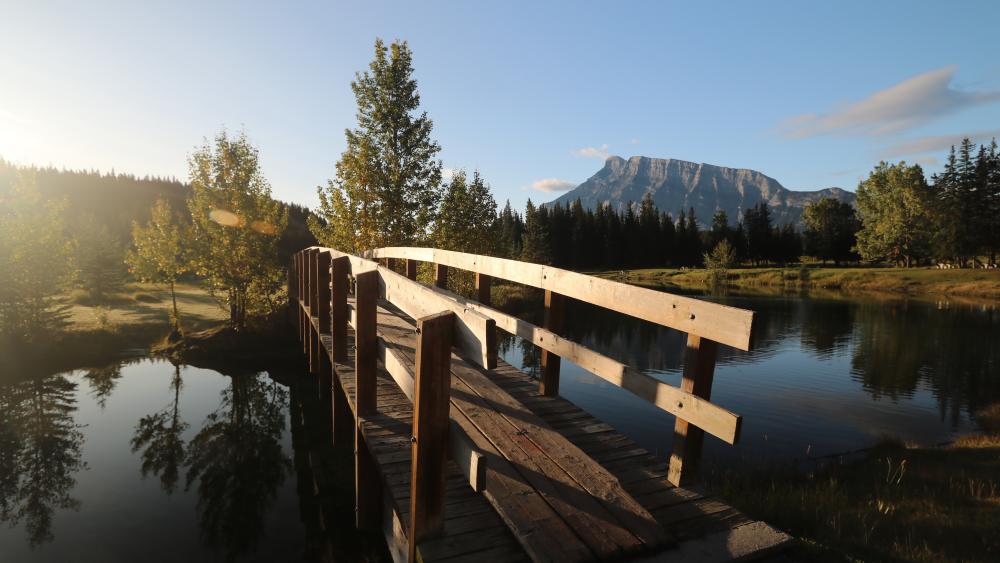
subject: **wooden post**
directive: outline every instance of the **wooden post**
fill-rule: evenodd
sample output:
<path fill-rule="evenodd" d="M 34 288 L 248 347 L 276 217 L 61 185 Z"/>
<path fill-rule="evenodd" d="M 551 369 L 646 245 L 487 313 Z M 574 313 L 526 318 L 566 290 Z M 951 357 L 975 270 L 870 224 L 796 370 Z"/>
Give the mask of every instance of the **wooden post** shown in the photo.
<path fill-rule="evenodd" d="M 296 303 L 295 301 L 297 328 L 300 342 L 304 341 L 303 322 L 302 323 L 303 316 L 301 303 L 303 282 L 302 267 L 302 253 L 301 251 L 294 254 L 296 274 Z"/>
<path fill-rule="evenodd" d="M 385 266 L 390 270 L 394 272 L 396 267 L 397 260 L 393 258 L 386 258 L 385 261 Z"/>
<path fill-rule="evenodd" d="M 406 259 L 405 263 L 406 277 L 411 280 L 417 280 L 417 269 L 418 261 L 410 259 Z"/>
<path fill-rule="evenodd" d="M 477 301 L 486 305 L 490 305 L 491 301 L 491 295 L 492 277 L 488 275 L 476 272 L 475 275 L 475 286 L 477 297 Z"/>
<path fill-rule="evenodd" d="M 322 353 L 320 335 L 319 330 L 313 326 L 311 318 L 319 316 L 319 253 L 318 249 L 311 249 L 309 256 L 309 264 L 310 272 L 309 285 L 310 289 L 309 293 L 310 305 L 309 309 L 310 319 L 310 349 L 309 360 L 310 372 L 317 375 L 321 373 L 320 358 Z"/>
<path fill-rule="evenodd" d="M 449 404 L 451 350 L 455 319 L 454 313 L 449 311 L 421 318 L 417 322 L 418 336 L 417 340 L 412 447 L 409 547 L 409 561 L 416 561 L 417 544 L 442 532 L 444 525 L 445 470 L 448 452 Z"/>
<path fill-rule="evenodd" d="M 355 329 L 356 347 L 355 364 L 356 386 L 356 410 L 357 418 L 354 424 L 356 527 L 360 529 L 373 529 L 378 527 L 382 500 L 378 474 L 364 439 L 361 426 L 364 417 L 374 414 L 377 409 L 377 346 L 376 337 L 378 282 L 378 274 L 375 270 L 356 275 L 356 318 Z"/>
<path fill-rule="evenodd" d="M 347 302 L 349 258 L 342 256 L 331 260 L 330 268 L 331 290 L 331 321 L 330 329 L 334 360 L 338 362 L 345 362 L 347 358 L 347 333 L 349 320 L 348 315 Z"/>
<path fill-rule="evenodd" d="M 289 324 L 293 323 L 296 301 L 296 292 L 297 288 L 295 278 L 295 260 L 293 255 L 289 262 L 287 272 L 287 298 L 288 302 L 286 312 Z"/>
<path fill-rule="evenodd" d="M 561 361 L 560 357 L 543 348 L 541 358 L 541 380 L 539 388 L 541 394 L 547 396 L 557 396 L 559 392 L 560 369 Z M 544 300 L 544 327 L 552 332 L 557 334 L 561 332 L 563 328 L 565 303 L 565 297 L 546 289 Z"/>
<path fill-rule="evenodd" d="M 710 399 L 717 353 L 717 342 L 688 334 L 683 375 L 681 389 L 706 400 Z M 668 471 L 668 480 L 676 486 L 689 483 L 696 473 L 701 454 L 704 435 L 703 430 L 689 423 L 680 417 L 676 418 L 674 436 Z"/>
<path fill-rule="evenodd" d="M 331 287 L 330 283 L 331 277 L 330 269 L 331 259 L 331 254 L 328 252 L 321 252 L 317 254 L 317 291 L 319 327 L 321 333 L 330 333 L 331 325 Z"/>
<path fill-rule="evenodd" d="M 447 289 L 448 267 L 444 265 L 440 264 L 434 264 L 434 280 L 435 286 L 443 289 Z"/>

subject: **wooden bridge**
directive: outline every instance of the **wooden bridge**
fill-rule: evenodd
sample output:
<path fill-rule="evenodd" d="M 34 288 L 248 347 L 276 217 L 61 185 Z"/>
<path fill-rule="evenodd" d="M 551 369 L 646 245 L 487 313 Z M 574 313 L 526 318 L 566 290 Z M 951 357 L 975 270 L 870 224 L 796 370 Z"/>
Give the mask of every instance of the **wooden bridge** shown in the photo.
<path fill-rule="evenodd" d="M 741 417 L 709 402 L 718 343 L 749 350 L 753 312 L 613 282 L 547 266 L 428 248 L 382 248 L 361 257 L 314 246 L 295 255 L 289 273 L 290 319 L 297 326 L 312 373 L 317 374 L 322 399 L 331 405 L 334 444 L 354 448 L 356 524 L 361 529 L 381 529 L 395 561 L 523 560 L 544 561 L 644 560 L 681 561 L 723 561 L 766 556 L 787 545 L 792 539 L 762 522 L 755 522 L 697 486 L 695 477 L 705 431 L 732 445 L 740 436 Z M 688 333 L 682 386 L 675 387 L 559 336 L 567 296 Z M 673 449 L 667 464 L 558 394 L 562 358 L 676 415 Z M 504 280 L 544 290 L 544 324 L 540 327 L 490 307 L 491 280 Z M 540 382 L 497 358 L 497 328 L 534 343 L 542 350 Z M 476 301 L 446 290 L 449 267 L 474 273 Z M 434 287 L 416 282 L 419 262 L 432 264 Z"/>

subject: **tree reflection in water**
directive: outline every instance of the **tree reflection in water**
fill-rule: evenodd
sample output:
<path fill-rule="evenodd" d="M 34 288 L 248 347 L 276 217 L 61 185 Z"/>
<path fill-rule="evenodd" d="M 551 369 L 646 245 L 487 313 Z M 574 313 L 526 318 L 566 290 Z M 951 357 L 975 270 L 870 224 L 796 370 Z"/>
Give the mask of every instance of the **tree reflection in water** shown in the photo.
<path fill-rule="evenodd" d="M 150 473 L 159 477 L 163 490 L 168 494 L 173 494 L 179 475 L 179 471 L 186 458 L 185 447 L 182 435 L 190 426 L 179 417 L 179 397 L 183 383 L 179 365 L 175 365 L 170 387 L 173 392 L 173 403 L 156 413 L 142 417 L 137 425 L 131 443 L 132 453 L 141 452 L 141 472 L 144 478 Z"/>
<path fill-rule="evenodd" d="M 265 375 L 242 374 L 230 377 L 230 387 L 223 391 L 220 408 L 208 416 L 204 425 L 187 447 L 186 490 L 197 483 L 199 519 L 203 540 L 209 545 L 223 548 L 229 561 L 253 549 L 264 531 L 264 516 L 275 500 L 278 488 L 292 471 L 292 462 L 282 450 L 281 437 L 285 427 L 285 414 L 288 404 L 288 392 Z"/>
<path fill-rule="evenodd" d="M 122 376 L 122 363 L 117 362 L 103 368 L 91 369 L 86 372 L 83 377 L 90 385 L 92 394 L 100 408 L 104 410 L 109 397 L 114 390 L 119 380 Z"/>
<path fill-rule="evenodd" d="M 77 408 L 74 395 L 77 385 L 62 374 L 0 386 L 0 522 L 14 526 L 23 521 L 31 547 L 53 540 L 52 525 L 55 509 L 78 509 L 81 503 L 70 494 L 76 482 L 74 475 L 87 466 L 82 460 L 83 434 L 72 418 Z"/>

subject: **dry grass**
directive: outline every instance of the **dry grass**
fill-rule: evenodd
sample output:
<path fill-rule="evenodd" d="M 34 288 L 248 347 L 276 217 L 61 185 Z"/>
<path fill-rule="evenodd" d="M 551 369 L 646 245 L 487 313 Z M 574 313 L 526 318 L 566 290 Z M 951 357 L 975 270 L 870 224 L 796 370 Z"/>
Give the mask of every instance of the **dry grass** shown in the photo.
<path fill-rule="evenodd" d="M 915 293 L 962 295 L 993 298 L 1000 298 L 1000 272 L 980 269 L 945 270 L 926 268 L 842 268 L 796 267 L 792 268 L 749 268 L 729 270 L 726 284 L 732 287 L 807 288 L 842 289 L 916 294 Z M 703 269 L 639 269 L 627 271 L 623 279 L 618 272 L 607 272 L 600 275 L 642 285 L 671 285 L 680 287 L 701 288 L 709 286 L 711 282 L 710 272 Z"/>
<path fill-rule="evenodd" d="M 88 331 L 106 329 L 120 330 L 134 328 L 141 325 L 162 324 L 165 330 L 169 330 L 169 312 L 172 305 L 169 289 L 164 286 L 149 284 L 133 284 L 124 293 L 113 295 L 100 303 L 82 301 L 71 295 L 69 301 L 69 331 Z M 226 313 L 206 290 L 194 284 L 178 284 L 177 297 L 182 325 L 189 330 L 200 330 L 210 327 L 227 318 Z"/>
<path fill-rule="evenodd" d="M 763 519 L 803 539 L 803 559 L 815 560 L 997 561 L 1000 555 L 1000 436 L 967 435 L 948 448 L 916 448 L 890 443 L 881 445 L 859 461 L 841 464 L 834 463 L 806 473 L 791 467 L 720 471 L 708 475 L 713 490 L 753 517 Z"/>

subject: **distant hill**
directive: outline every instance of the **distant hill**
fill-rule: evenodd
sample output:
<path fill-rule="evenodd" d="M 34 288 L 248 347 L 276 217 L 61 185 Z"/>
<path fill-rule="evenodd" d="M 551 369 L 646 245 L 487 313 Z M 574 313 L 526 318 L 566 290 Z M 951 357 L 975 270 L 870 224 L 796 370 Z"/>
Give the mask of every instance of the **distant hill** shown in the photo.
<path fill-rule="evenodd" d="M 61 170 L 49 167 L 43 168 L 18 166 L 0 159 L 0 192 L 8 188 L 22 169 L 31 169 L 35 171 L 39 192 L 47 198 L 67 200 L 66 221 L 71 237 L 75 226 L 85 219 L 93 218 L 105 225 L 127 245 L 131 243 L 131 232 L 133 219 L 143 223 L 149 220 L 151 208 L 157 199 L 165 198 L 175 210 L 187 210 L 186 201 L 191 191 L 190 186 L 173 178 L 145 177 L 124 174 Z M 309 209 L 293 204 L 285 204 L 289 209 L 289 223 L 279 247 L 282 256 L 290 256 L 292 252 L 317 243 L 306 225 Z"/>
<path fill-rule="evenodd" d="M 610 203 L 613 208 L 621 210 L 630 202 L 639 203 L 646 193 L 651 193 L 657 207 L 676 216 L 677 212 L 693 207 L 699 224 L 704 228 L 711 224 L 712 217 L 718 208 L 725 210 L 732 225 L 737 222 L 743 211 L 763 201 L 771 207 L 775 224 L 792 223 L 798 225 L 805 206 L 823 197 L 833 197 L 854 205 L 854 193 L 835 187 L 812 191 L 795 191 L 787 189 L 774 179 L 755 170 L 730 168 L 674 159 L 664 159 L 634 156 L 626 160 L 615 155 L 607 159 L 603 168 L 583 183 L 546 205 L 560 204 L 566 206 L 579 198 L 584 207 L 593 209 L 599 204 Z"/>

